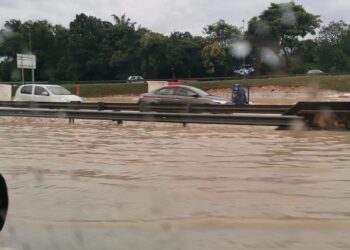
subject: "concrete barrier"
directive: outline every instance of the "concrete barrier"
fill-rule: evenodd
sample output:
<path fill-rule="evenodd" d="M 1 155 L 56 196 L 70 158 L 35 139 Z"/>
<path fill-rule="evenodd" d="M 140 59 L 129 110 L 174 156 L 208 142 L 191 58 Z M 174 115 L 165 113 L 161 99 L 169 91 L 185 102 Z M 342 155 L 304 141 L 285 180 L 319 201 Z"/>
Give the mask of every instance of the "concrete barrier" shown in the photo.
<path fill-rule="evenodd" d="M 0 101 L 11 101 L 12 91 L 12 86 L 10 85 L 4 84 L 0 84 Z"/>
<path fill-rule="evenodd" d="M 150 92 L 162 87 L 168 86 L 168 82 L 166 81 L 148 81 L 148 92 Z"/>
<path fill-rule="evenodd" d="M 180 85 L 184 84 L 186 82 L 183 80 L 179 80 L 175 81 L 148 81 L 148 92 L 150 92 L 159 88 L 167 86 Z"/>

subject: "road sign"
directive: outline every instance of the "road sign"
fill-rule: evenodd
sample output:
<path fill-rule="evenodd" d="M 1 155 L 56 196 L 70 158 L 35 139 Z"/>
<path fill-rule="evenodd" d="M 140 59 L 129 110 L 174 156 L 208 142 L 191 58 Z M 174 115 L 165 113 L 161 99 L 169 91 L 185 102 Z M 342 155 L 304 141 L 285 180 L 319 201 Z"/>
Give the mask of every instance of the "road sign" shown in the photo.
<path fill-rule="evenodd" d="M 17 68 L 28 69 L 36 69 L 36 57 L 35 55 L 27 54 L 17 54 Z"/>

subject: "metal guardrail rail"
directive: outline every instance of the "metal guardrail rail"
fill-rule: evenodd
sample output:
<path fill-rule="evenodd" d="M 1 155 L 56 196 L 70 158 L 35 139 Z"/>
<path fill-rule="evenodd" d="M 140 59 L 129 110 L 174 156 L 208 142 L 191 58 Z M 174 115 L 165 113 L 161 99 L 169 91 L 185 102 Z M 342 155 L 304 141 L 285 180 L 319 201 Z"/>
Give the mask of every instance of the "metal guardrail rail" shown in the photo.
<path fill-rule="evenodd" d="M 303 110 L 314 111 L 321 111 L 325 112 L 330 111 L 334 112 L 341 111 L 349 111 L 350 109 L 350 102 L 299 102 L 291 108 L 285 113 L 283 114 L 288 115 L 299 115 Z"/>
<path fill-rule="evenodd" d="M 139 105 L 137 104 L 114 103 L 77 103 L 55 102 L 20 102 L 6 101 L 4 102 L 0 102 L 0 107 L 23 108 L 34 108 L 57 109 L 74 109 L 74 110 L 78 109 L 87 110 L 85 109 L 92 110 L 139 110 Z"/>
<path fill-rule="evenodd" d="M 288 111 L 293 106 L 289 105 L 248 105 L 244 106 L 222 105 L 154 105 L 140 106 L 137 104 L 113 103 L 64 103 L 42 102 L 37 103 L 35 102 L 10 102 L 0 102 L 0 107 L 23 108 L 34 108 L 57 109 L 70 109 L 75 110 L 79 109 L 84 110 L 100 110 L 98 111 L 106 110 L 119 111 L 123 110 L 134 111 L 145 111 L 185 113 L 214 113 L 218 114 L 223 113 L 243 113 L 276 114 L 282 114 Z"/>
<path fill-rule="evenodd" d="M 350 130 L 350 102 L 299 102 L 283 115 L 296 115 L 304 118 L 304 124 L 311 128 L 328 129 Z"/>
<path fill-rule="evenodd" d="M 0 116 L 38 117 L 49 118 L 65 118 L 70 120 L 79 119 L 109 120 L 121 122 L 124 121 L 141 121 L 187 123 L 226 124 L 253 125 L 276 126 L 284 127 L 288 126 L 295 121 L 301 121 L 310 128 L 339 129 L 350 129 L 350 102 L 301 102 L 293 106 L 287 105 L 251 105 L 243 106 L 221 105 L 162 105 L 140 106 L 136 104 L 108 103 L 45 103 L 23 102 L 0 102 Z"/>
<path fill-rule="evenodd" d="M 276 126 L 289 127 L 293 122 L 304 120 L 300 117 L 296 116 L 260 115 L 241 114 L 239 115 L 217 114 L 200 114 L 178 113 L 168 113 L 146 112 L 132 112 L 128 111 L 124 112 L 114 111 L 103 111 L 81 110 L 64 110 L 66 109 L 59 110 L 31 108 L 0 108 L 0 116 L 32 117 L 51 118 L 79 119 L 100 120 L 108 120 L 121 122 L 126 121 L 160 122 L 175 123 L 181 123 L 185 124 L 189 123 L 208 124 L 220 124 L 243 125 L 268 126 Z"/>

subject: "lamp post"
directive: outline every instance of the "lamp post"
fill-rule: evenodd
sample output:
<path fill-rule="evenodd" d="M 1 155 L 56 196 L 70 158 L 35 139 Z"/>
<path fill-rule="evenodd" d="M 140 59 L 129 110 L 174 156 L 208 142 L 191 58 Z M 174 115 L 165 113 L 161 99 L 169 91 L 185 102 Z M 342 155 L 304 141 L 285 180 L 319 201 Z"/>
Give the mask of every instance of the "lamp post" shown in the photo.
<path fill-rule="evenodd" d="M 244 43 L 245 37 L 245 21 L 243 18 L 242 23 L 242 39 Z M 245 66 L 245 59 L 246 55 L 244 55 L 243 58 L 243 79 L 245 79 L 245 73 L 246 75 Z"/>
<path fill-rule="evenodd" d="M 32 51 L 32 47 L 31 34 L 31 30 L 29 30 L 29 40 L 30 54 L 33 55 Z M 34 64 L 32 67 L 32 83 L 33 85 L 35 80 L 34 79 Z"/>

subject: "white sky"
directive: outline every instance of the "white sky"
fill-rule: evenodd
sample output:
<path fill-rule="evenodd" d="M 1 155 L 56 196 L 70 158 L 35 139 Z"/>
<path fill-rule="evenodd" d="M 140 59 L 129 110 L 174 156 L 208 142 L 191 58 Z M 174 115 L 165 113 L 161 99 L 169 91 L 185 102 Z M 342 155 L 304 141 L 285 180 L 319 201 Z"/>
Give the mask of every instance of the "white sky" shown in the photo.
<path fill-rule="evenodd" d="M 76 14 L 83 13 L 97 17 L 107 21 L 112 21 L 111 15 L 114 14 L 120 16 L 125 13 L 132 20 L 145 27 L 157 32 L 168 34 L 174 31 L 189 31 L 194 34 L 201 35 L 203 27 L 221 19 L 238 26 L 242 26 L 242 19 L 248 20 L 254 16 L 258 15 L 270 5 L 271 0 L 245 0 L 241 1 L 235 0 L 0 0 L 0 27 L 3 27 L 4 22 L 11 19 L 19 19 L 23 21 L 32 20 L 40 20 L 45 19 L 54 24 L 60 24 L 68 27 L 70 22 L 74 19 Z M 320 15 L 325 25 L 331 21 L 337 21 L 341 19 L 350 23 L 350 0 L 296 0 L 295 2 L 304 6 L 308 12 Z M 275 0 L 276 3 L 283 2 L 287 2 L 284 0 Z"/>

